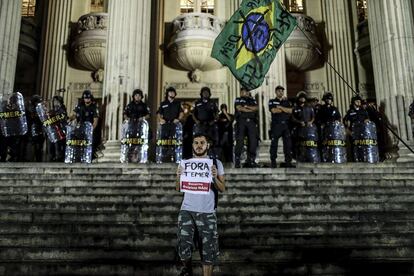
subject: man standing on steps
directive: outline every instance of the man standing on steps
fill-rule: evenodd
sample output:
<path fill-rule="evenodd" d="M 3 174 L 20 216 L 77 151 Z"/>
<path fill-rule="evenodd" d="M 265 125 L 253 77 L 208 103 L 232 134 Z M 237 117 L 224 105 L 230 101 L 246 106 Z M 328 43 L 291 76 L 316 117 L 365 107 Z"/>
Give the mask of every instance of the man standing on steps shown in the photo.
<path fill-rule="evenodd" d="M 289 122 L 291 115 L 292 111 L 292 107 L 288 99 L 284 96 L 284 92 L 285 88 L 279 85 L 275 88 L 276 98 L 269 100 L 269 110 L 272 116 L 270 133 L 271 141 L 270 151 L 271 167 L 276 168 L 277 166 L 276 161 L 277 157 L 278 143 L 280 136 L 283 140 L 283 147 L 285 162 L 285 167 L 292 167 L 292 144 L 290 131 L 289 126 Z"/>
<path fill-rule="evenodd" d="M 180 259 L 183 263 L 183 268 L 180 275 L 184 276 L 188 276 L 192 275 L 192 252 L 194 248 L 194 235 L 197 230 L 199 239 L 200 253 L 202 263 L 203 275 L 206 276 L 212 275 L 213 267 L 219 254 L 218 245 L 217 218 L 216 219 L 217 197 L 218 191 L 225 192 L 225 182 L 223 165 L 220 160 L 214 159 L 210 171 L 213 181 L 208 184 L 207 193 L 199 194 L 185 192 L 178 219 L 178 244 L 177 248 Z M 194 136 L 192 145 L 193 153 L 193 157 L 199 159 L 209 159 L 208 152 L 210 145 L 206 136 L 201 134 Z M 176 190 L 181 192 L 180 181 L 181 175 L 187 173 L 180 163 L 177 170 Z"/>

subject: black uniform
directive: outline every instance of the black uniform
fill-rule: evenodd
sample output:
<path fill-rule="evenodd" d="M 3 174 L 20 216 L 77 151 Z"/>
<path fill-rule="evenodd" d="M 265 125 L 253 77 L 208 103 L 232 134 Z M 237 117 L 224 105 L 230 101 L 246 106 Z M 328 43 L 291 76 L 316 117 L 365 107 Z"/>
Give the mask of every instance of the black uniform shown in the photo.
<path fill-rule="evenodd" d="M 228 113 L 230 120 L 229 119 L 225 114 L 221 112 L 218 117 L 218 127 L 220 146 L 221 154 L 221 158 L 218 159 L 225 161 L 223 162 L 232 162 L 233 157 L 232 159 L 233 135 L 233 129 L 232 124 L 234 119 L 233 115 Z"/>
<path fill-rule="evenodd" d="M 124 115 L 131 119 L 138 119 L 146 116 L 150 114 L 150 111 L 146 103 L 142 102 L 143 101 L 138 102 L 132 101 L 126 107 L 124 111 Z"/>
<path fill-rule="evenodd" d="M 341 120 L 341 115 L 337 107 L 330 105 L 322 105 L 319 110 L 317 114 L 317 122 L 322 126 L 326 125 L 328 123 Z"/>
<path fill-rule="evenodd" d="M 207 135 L 211 139 L 213 143 L 213 154 L 217 156 L 217 149 L 219 141 L 217 125 L 215 121 L 217 117 L 218 112 L 218 108 L 216 103 L 211 100 L 198 99 L 194 105 L 194 118 L 200 122 L 194 126 L 194 134 L 201 133 Z"/>
<path fill-rule="evenodd" d="M 76 117 L 77 121 L 81 123 L 84 122 L 89 122 L 93 124 L 94 118 L 99 118 L 99 112 L 96 103 L 92 103 L 89 105 L 85 105 L 84 103 L 80 103 L 75 107 L 74 112 L 76 113 Z"/>
<path fill-rule="evenodd" d="M 352 126 L 355 124 L 359 124 L 364 122 L 364 121 L 369 119 L 369 116 L 367 111 L 361 107 L 358 109 L 357 109 L 353 106 L 351 106 L 344 118 L 344 121 L 349 121 L 350 123 L 350 127 L 352 130 Z"/>
<path fill-rule="evenodd" d="M 242 112 L 237 110 L 237 106 L 257 106 L 257 103 L 255 99 L 251 97 L 240 97 L 235 99 L 236 121 L 236 130 L 235 137 L 236 141 L 235 152 L 235 164 L 239 165 L 245 136 L 249 137 L 248 138 L 248 148 L 246 164 L 253 164 L 255 161 L 258 142 L 257 114 L 257 112 Z"/>
<path fill-rule="evenodd" d="M 43 144 L 45 140 L 42 123 L 35 109 L 35 106 L 32 106 L 30 110 L 28 112 L 28 116 L 27 116 L 30 134 L 31 143 L 32 143 L 34 151 L 34 158 L 36 162 L 40 162 L 42 161 L 43 149 Z"/>
<path fill-rule="evenodd" d="M 76 106 L 74 110 L 76 114 L 77 123 L 90 122 L 93 126 L 94 118 L 99 118 L 99 111 L 96 103 L 94 102 L 93 101 L 90 105 L 86 105 L 82 102 Z M 100 133 L 94 129 L 93 134 L 93 146 L 92 144 L 93 152 L 93 158 L 97 158 L 96 154 L 98 146 L 100 143 Z M 96 128 L 99 129 L 99 127 Z"/>
<path fill-rule="evenodd" d="M 53 143 L 49 142 L 49 148 L 50 160 L 52 161 L 63 162 L 65 157 L 66 138 Z M 51 117 L 58 115 L 56 114 L 60 114 L 64 115 L 64 119 L 62 120 L 63 122 L 67 121 L 67 111 L 66 106 L 62 104 L 62 105 L 55 107 L 54 108 L 50 113 Z M 64 123 L 63 125 L 62 123 L 62 127 L 65 127 Z"/>
<path fill-rule="evenodd" d="M 171 102 L 168 100 L 164 100 L 166 101 L 161 102 L 160 106 L 157 112 L 166 122 L 165 124 L 161 125 L 161 139 L 167 139 L 172 138 L 175 134 L 175 130 L 176 126 L 173 122 L 174 120 L 179 118 L 180 113 L 184 111 L 183 110 L 181 106 L 181 102 L 177 100 L 175 100 Z"/>
<path fill-rule="evenodd" d="M 292 160 L 292 144 L 290 131 L 289 126 L 289 122 L 291 114 L 282 112 L 283 113 L 272 113 L 272 117 L 270 134 L 271 138 L 270 154 L 270 158 L 273 166 L 276 164 L 278 144 L 279 138 L 282 137 L 283 141 L 283 147 L 286 164 L 290 164 Z M 280 99 L 276 98 L 269 101 L 269 111 L 273 108 L 282 107 L 291 108 L 291 103 L 286 99 Z"/>

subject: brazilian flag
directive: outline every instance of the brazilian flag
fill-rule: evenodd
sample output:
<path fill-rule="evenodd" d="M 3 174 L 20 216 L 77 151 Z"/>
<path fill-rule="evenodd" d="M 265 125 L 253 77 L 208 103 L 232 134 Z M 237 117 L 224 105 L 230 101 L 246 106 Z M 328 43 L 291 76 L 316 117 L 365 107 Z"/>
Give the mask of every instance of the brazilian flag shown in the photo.
<path fill-rule="evenodd" d="M 212 56 L 230 69 L 233 74 L 246 89 L 251 90 L 261 86 L 265 76 L 279 49 L 287 39 L 298 23 L 295 18 L 287 11 L 282 6 L 278 0 L 243 0 L 241 6 L 233 15 L 215 41 L 212 52 Z"/>

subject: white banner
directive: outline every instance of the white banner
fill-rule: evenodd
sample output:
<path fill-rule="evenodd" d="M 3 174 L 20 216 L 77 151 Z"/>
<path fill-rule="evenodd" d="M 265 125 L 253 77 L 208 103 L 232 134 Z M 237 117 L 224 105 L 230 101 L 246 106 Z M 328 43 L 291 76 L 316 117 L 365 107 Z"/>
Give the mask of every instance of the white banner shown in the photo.
<path fill-rule="evenodd" d="M 180 191 L 183 192 L 197 194 L 207 194 L 210 192 L 210 188 L 212 180 L 212 176 L 211 169 L 213 165 L 213 160 L 206 158 L 193 158 L 188 160 L 181 160 L 180 164 L 182 171 L 180 178 Z"/>

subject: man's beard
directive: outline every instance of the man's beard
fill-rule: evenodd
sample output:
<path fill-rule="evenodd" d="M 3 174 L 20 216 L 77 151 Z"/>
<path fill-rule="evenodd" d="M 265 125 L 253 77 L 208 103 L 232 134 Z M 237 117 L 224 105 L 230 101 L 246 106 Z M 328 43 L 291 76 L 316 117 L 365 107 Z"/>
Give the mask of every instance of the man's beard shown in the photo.
<path fill-rule="evenodd" d="M 203 153 L 197 153 L 193 148 L 193 155 L 194 155 L 198 157 L 203 156 L 207 153 L 208 149 L 207 147 L 207 149 L 202 152 Z"/>

